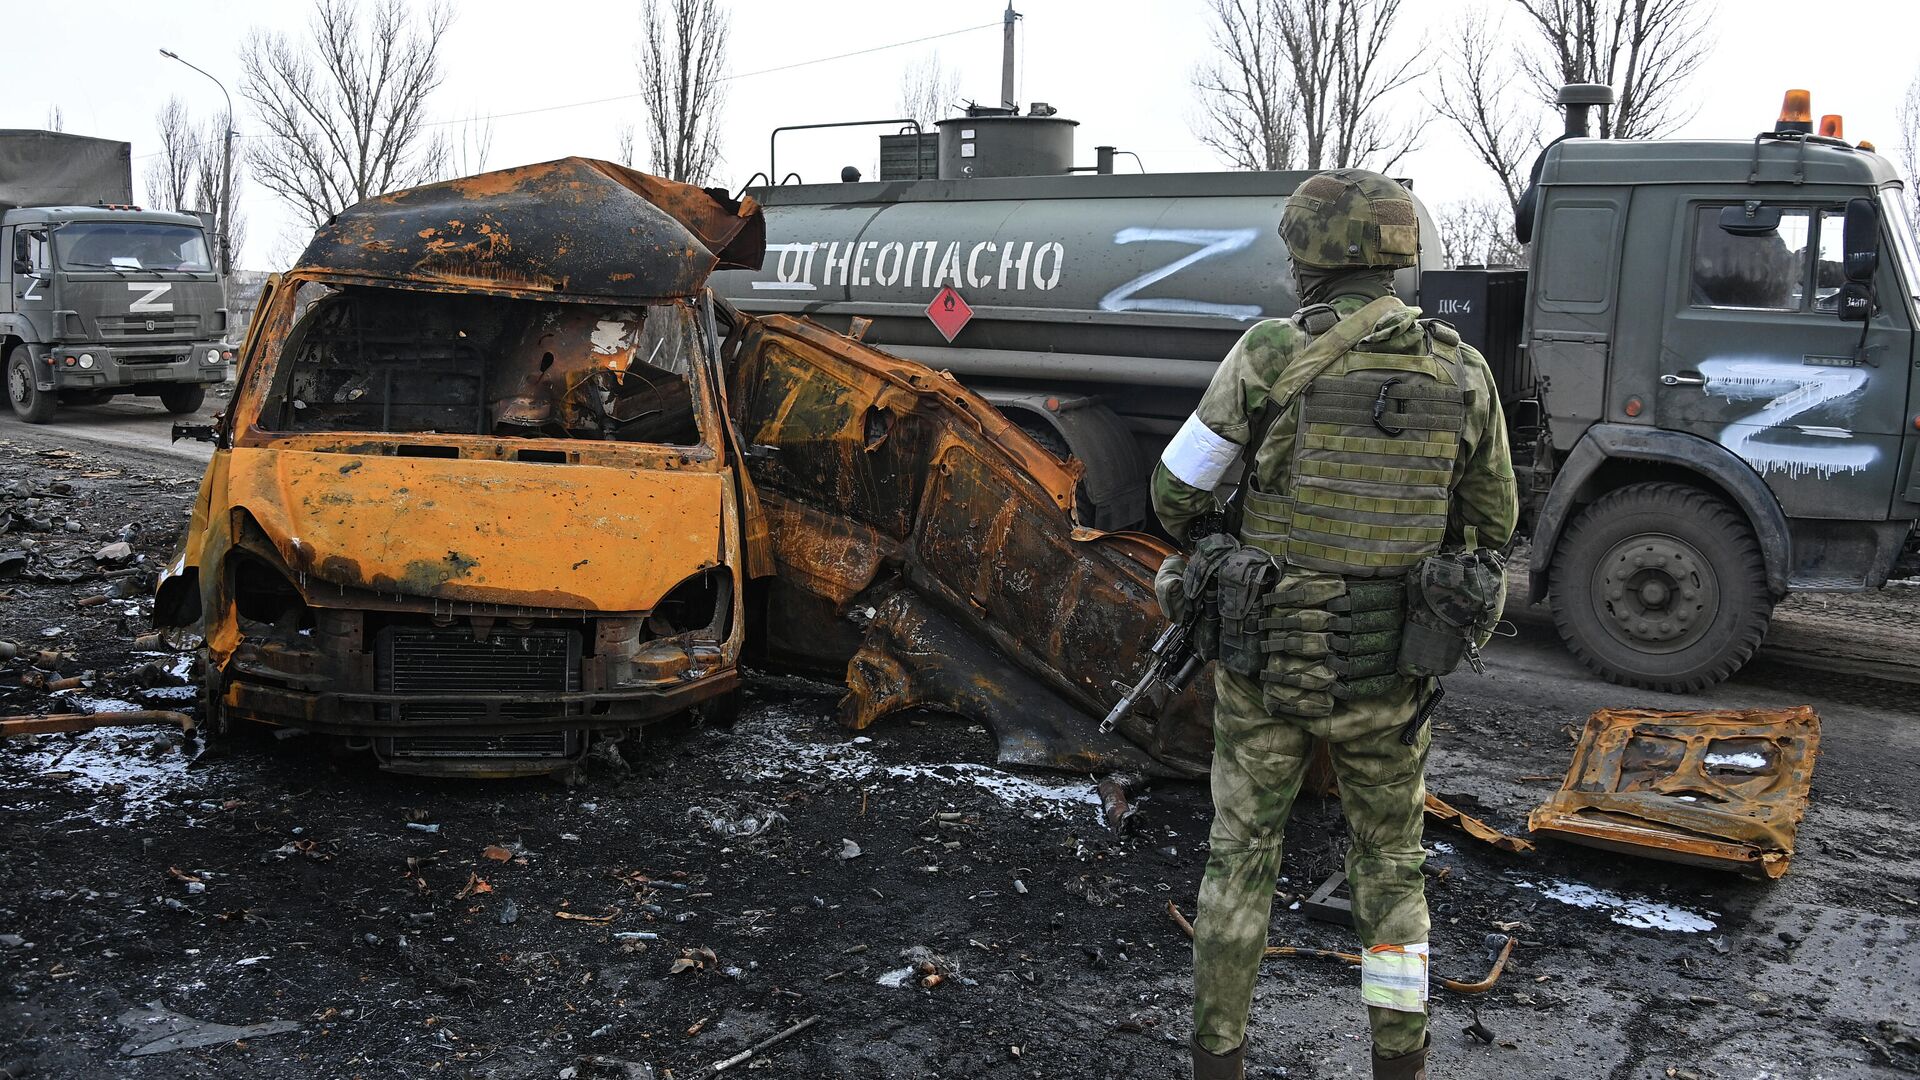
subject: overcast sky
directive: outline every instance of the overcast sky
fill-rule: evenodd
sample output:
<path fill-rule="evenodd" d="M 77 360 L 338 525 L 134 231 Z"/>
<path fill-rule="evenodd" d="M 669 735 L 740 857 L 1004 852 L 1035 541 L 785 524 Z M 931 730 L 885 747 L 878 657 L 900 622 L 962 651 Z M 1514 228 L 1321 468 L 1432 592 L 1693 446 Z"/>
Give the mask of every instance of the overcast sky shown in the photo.
<path fill-rule="evenodd" d="M 767 135 L 778 125 L 894 116 L 903 71 L 933 54 L 961 74 L 962 97 L 991 102 L 998 96 L 1003 0 L 734 0 L 721 179 L 733 188 L 767 166 Z M 157 53 L 169 47 L 224 81 L 238 103 L 243 136 L 260 127 L 239 99 L 240 49 L 251 28 L 302 33 L 311 7 L 297 0 L 171 0 L 135 3 L 69 2 L 8 5 L 8 93 L 0 102 L 0 128 L 39 128 L 57 105 L 67 131 L 130 141 L 137 179 L 155 148 L 154 116 L 171 94 L 208 120 L 221 108 L 220 93 L 207 79 Z M 457 133 L 466 117 L 514 113 L 493 119 L 492 168 L 578 155 L 614 158 L 618 129 L 640 116 L 637 99 L 549 108 L 634 93 L 639 4 L 588 0 L 462 0 L 444 46 L 446 77 L 431 110 Z M 1192 71 L 1210 52 L 1203 0 L 1015 0 L 1020 13 L 1019 101 L 1046 101 L 1079 122 L 1080 155 L 1088 165 L 1098 142 L 1136 151 L 1151 172 L 1214 169 L 1220 164 L 1195 136 Z M 1811 89 L 1815 113 L 1842 112 L 1849 139 L 1869 139 L 1896 156 L 1894 109 L 1919 64 L 1920 3 L 1910 0 L 1718 0 L 1712 59 L 1689 89 L 1698 111 L 1678 135 L 1745 138 L 1770 124 L 1789 85 Z M 1396 168 L 1431 205 L 1489 193 L 1492 178 L 1463 151 L 1458 134 L 1435 118 L 1421 148 Z M 276 270 L 303 246 L 307 230 L 285 206 L 243 176 L 242 207 L 250 225 L 241 267 Z M 876 130 L 782 136 L 779 167 L 813 181 L 833 180 L 846 163 L 873 175 Z M 1504 0 L 1407 0 L 1394 48 L 1437 56 L 1452 21 L 1478 5 L 1501 16 L 1510 35 L 1524 29 Z M 1399 96 L 1394 110 L 1409 120 L 1427 115 L 1426 83 Z M 765 69 L 942 34 L 933 40 L 766 74 Z"/>

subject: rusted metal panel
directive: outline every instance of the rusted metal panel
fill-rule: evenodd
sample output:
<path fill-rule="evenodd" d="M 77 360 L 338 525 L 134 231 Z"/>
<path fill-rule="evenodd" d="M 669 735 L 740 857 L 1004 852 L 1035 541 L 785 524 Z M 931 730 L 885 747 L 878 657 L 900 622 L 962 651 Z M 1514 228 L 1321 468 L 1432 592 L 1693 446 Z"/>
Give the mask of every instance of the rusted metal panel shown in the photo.
<path fill-rule="evenodd" d="M 20 735 L 79 732 L 111 727 L 128 727 L 160 724 L 180 727 L 182 732 L 191 733 L 196 729 L 193 719 L 184 713 L 159 710 L 135 710 L 89 714 L 46 714 L 0 717 L 0 738 Z"/>
<path fill-rule="evenodd" d="M 574 157 L 418 187 L 370 199 L 340 212 L 322 226 L 296 264 L 296 273 L 336 280 L 376 280 L 418 288 L 559 299 L 637 301 L 697 296 L 713 269 L 759 268 L 764 249 L 764 224 L 755 202 L 646 175 L 608 162 Z"/>
<path fill-rule="evenodd" d="M 724 475 L 714 472 L 663 473 L 604 465 L 556 467 L 487 459 L 438 459 L 245 447 L 231 451 L 229 504 L 247 509 L 288 565 L 306 578 L 310 602 L 328 605 L 326 584 L 407 597 L 613 613 L 645 612 L 688 575 L 726 563 L 722 512 L 728 492 Z M 564 547 L 542 540 L 564 538 Z"/>
<path fill-rule="evenodd" d="M 1529 817 L 1529 829 L 1589 846 L 1670 861 L 1776 878 L 1787 872 L 1798 826 L 1805 812 L 1820 739 L 1820 720 L 1810 706 L 1779 710 L 1664 712 L 1645 710 L 1600 710 L 1588 719 L 1561 790 Z"/>
<path fill-rule="evenodd" d="M 1005 760 L 1072 768 L 1138 763 L 1126 746 L 1096 736 L 1095 721 L 1120 694 L 1118 682 L 1137 671 L 1162 620 L 1152 595 L 1151 576 L 1170 549 L 1151 537 L 1084 530 L 1072 516 L 1079 466 L 1055 458 L 994 409 L 950 378 L 802 320 L 775 315 L 751 322 L 728 366 L 733 414 L 748 448 L 749 471 L 767 516 L 780 583 L 767 610 L 769 640 L 818 652 L 798 658 L 825 666 L 852 661 L 844 717 L 858 726 L 903 707 L 939 707 L 985 721 L 997 731 Z M 1211 686 L 1201 685 L 1173 699 L 1158 715 L 1140 715 L 1123 734 L 1152 757 L 1157 772 L 1203 770 L 1211 745 Z M 857 656 L 844 655 L 849 620 L 862 627 Z"/>

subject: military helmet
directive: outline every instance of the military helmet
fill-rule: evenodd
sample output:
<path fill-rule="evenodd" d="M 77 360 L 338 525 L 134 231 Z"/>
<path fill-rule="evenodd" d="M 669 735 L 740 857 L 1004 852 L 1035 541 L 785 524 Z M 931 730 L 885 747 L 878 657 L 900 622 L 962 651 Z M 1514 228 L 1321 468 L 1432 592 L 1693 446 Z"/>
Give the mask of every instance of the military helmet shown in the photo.
<path fill-rule="evenodd" d="M 1284 204 L 1279 231 L 1295 264 L 1320 271 L 1370 267 L 1409 267 L 1417 261 L 1420 222 L 1410 193 L 1397 182 L 1380 173 L 1357 169 L 1343 169 L 1315 174 L 1300 185 Z"/>

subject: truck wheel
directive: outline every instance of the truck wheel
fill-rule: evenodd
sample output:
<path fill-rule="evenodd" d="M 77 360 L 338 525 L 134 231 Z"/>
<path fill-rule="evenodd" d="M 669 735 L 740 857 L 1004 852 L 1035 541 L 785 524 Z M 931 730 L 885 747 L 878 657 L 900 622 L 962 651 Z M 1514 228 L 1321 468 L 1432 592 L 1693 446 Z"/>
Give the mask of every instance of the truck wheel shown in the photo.
<path fill-rule="evenodd" d="M 1575 657 L 1592 671 L 1613 682 L 1650 690 L 1691 693 L 1728 678 L 1751 658 L 1766 633 L 1773 603 L 1758 542 L 1742 513 L 1701 489 L 1678 483 L 1642 483 L 1612 491 L 1585 508 L 1569 526 L 1551 559 L 1550 601 L 1557 630 Z"/>
<path fill-rule="evenodd" d="M 58 405 L 55 393 L 39 390 L 35 384 L 31 354 L 25 346 L 17 346 L 8 354 L 6 376 L 8 398 L 16 414 L 28 424 L 41 424 L 51 419 Z"/>
<path fill-rule="evenodd" d="M 197 412 L 204 404 L 205 390 L 203 384 L 172 384 L 160 387 L 159 396 L 166 411 L 171 414 L 180 415 Z"/>

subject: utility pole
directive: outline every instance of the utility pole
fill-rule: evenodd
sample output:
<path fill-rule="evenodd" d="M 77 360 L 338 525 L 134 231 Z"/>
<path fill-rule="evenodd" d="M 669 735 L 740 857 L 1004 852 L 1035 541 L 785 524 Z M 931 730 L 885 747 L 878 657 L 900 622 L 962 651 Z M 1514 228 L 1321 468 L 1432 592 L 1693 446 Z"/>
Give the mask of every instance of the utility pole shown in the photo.
<path fill-rule="evenodd" d="M 1003 17 L 1003 58 L 1001 87 L 1003 108 L 1016 113 L 1018 107 L 1015 98 L 1015 21 L 1021 17 L 1013 8 L 1010 0 Z"/>
<path fill-rule="evenodd" d="M 231 272 L 231 174 L 234 113 L 226 87 L 214 76 L 169 50 L 162 48 L 160 52 L 163 56 L 179 62 L 208 78 L 220 88 L 226 101 L 226 112 L 223 119 L 224 139 L 219 201 L 219 272 L 224 280 Z"/>

